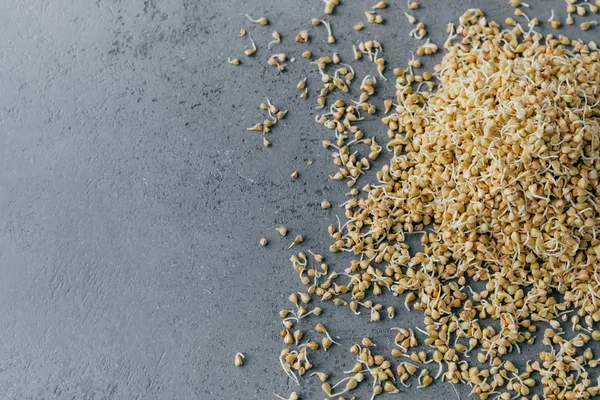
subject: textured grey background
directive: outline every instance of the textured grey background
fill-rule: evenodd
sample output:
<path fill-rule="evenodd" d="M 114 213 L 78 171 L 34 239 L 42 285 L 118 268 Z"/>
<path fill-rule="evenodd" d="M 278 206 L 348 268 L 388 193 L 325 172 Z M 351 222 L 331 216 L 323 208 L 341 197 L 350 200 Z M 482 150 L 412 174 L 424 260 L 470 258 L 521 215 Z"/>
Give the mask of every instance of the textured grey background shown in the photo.
<path fill-rule="evenodd" d="M 318 56 L 337 48 L 344 60 L 351 60 L 351 44 L 370 37 L 382 41 L 390 68 L 406 61 L 417 42 L 407 37 L 410 27 L 403 16 L 406 2 L 391 0 L 386 24 L 357 33 L 350 28 L 374 2 L 345 2 L 330 19 L 340 45 L 327 46 L 323 27 L 310 28 L 310 17 L 322 15 L 322 1 L 99 0 L 95 1 L 3 0 L 0 4 L 0 393 L 6 399 L 270 399 L 273 391 L 287 395 L 293 388 L 284 378 L 276 359 L 281 346 L 277 313 L 285 304 L 288 292 L 301 288 L 288 262 L 290 238 L 301 232 L 307 239 L 299 248 L 325 252 L 330 243 L 325 230 L 341 209 L 322 210 L 318 205 L 324 197 L 336 205 L 345 200 L 346 187 L 326 178 L 335 168 L 319 142 L 330 134 L 313 122 L 318 73 L 304 60 L 298 60 L 280 75 L 265 64 L 270 33 L 276 28 L 283 36 L 282 50 L 295 58 L 307 46 Z M 346 346 L 314 356 L 314 364 L 331 372 L 348 368 L 353 363 L 346 347 L 363 334 L 371 336 L 385 349 L 391 338 L 390 325 L 414 326 L 422 316 L 400 310 L 393 324 L 372 325 L 344 310 L 334 314 L 327 307 L 321 319 Z M 503 17 L 512 13 L 505 1 L 425 1 L 417 15 L 427 23 L 435 43 L 443 43 L 445 25 L 469 7 L 483 6 L 491 17 Z M 259 121 L 257 106 L 267 96 L 291 112 L 270 136 L 274 146 L 264 149 L 260 135 L 243 129 Z M 249 40 L 235 37 L 240 27 L 246 27 L 260 46 L 256 57 L 235 68 L 224 60 L 241 55 Z M 431 399 L 456 395 L 448 384 L 437 384 L 427 390 L 411 392 L 412 398 Z M 564 13 L 564 0 L 553 0 L 535 8 L 545 21 L 552 6 Z M 311 102 L 300 101 L 295 84 L 308 75 Z M 300 391 L 306 399 L 323 398 L 313 377 Z M 314 40 L 310 46 L 294 43 L 295 32 L 308 27 Z M 385 133 L 376 117 L 364 123 L 365 130 L 383 139 Z M 270 27 L 252 26 L 242 14 L 270 17 Z M 233 355 L 240 350 L 248 356 L 245 368 L 233 368 Z M 285 240 L 273 230 L 283 223 L 292 230 Z M 344 268 L 343 258 L 327 257 L 333 268 Z M 315 319 L 302 324 L 309 337 L 320 337 L 311 332 Z M 372 70 L 372 64 L 361 62 L 358 75 Z M 266 249 L 257 245 L 261 236 L 271 239 Z M 393 94 L 390 84 L 380 87 L 379 93 Z M 288 178 L 293 169 L 301 172 L 297 182 Z M 598 37 L 597 28 L 585 36 Z M 459 388 L 464 399 L 469 390 Z"/>

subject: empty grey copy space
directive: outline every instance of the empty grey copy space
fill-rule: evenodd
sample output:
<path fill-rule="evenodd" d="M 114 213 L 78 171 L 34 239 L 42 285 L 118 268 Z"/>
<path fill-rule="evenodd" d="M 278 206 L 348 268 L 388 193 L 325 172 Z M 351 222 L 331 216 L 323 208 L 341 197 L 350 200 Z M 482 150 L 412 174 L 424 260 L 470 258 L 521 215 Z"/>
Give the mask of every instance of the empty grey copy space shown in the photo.
<path fill-rule="evenodd" d="M 272 399 L 272 391 L 287 396 L 294 389 L 306 399 L 323 399 L 317 378 L 304 378 L 301 388 L 288 381 L 277 360 L 281 347 L 279 309 L 289 306 L 288 293 L 303 288 L 289 262 L 291 239 L 301 233 L 306 240 L 296 249 L 323 253 L 333 271 L 345 268 L 349 258 L 330 255 L 327 227 L 343 216 L 346 186 L 327 177 L 337 170 L 321 142 L 332 134 L 314 122 L 316 93 L 320 85 L 318 69 L 299 56 L 305 48 L 320 56 L 339 51 L 342 60 L 354 64 L 359 79 L 374 71 L 372 63 L 352 61 L 352 43 L 375 38 L 383 44 L 390 82 L 378 84 L 378 99 L 394 96 L 391 68 L 404 65 L 421 42 L 409 37 L 405 1 L 390 0 L 385 24 L 356 32 L 351 28 L 375 2 L 344 0 L 329 19 L 338 44 L 329 46 L 324 27 L 311 27 L 310 17 L 323 17 L 323 1 L 97 0 L 93 1 L 5 0 L 0 4 L 0 338 L 0 397 L 8 399 Z M 343 345 L 314 355 L 315 370 L 325 370 L 338 380 L 353 363 L 349 345 L 367 335 L 389 350 L 393 336 L 389 327 L 422 325 L 422 313 L 405 311 L 402 299 L 385 296 L 384 305 L 396 305 L 397 315 L 393 323 L 369 324 L 367 314 L 356 317 L 347 309 L 324 305 L 323 317 L 302 322 L 307 337 L 320 338 L 312 328 L 320 320 Z M 502 0 L 421 0 L 421 9 L 413 13 L 426 23 L 432 41 L 441 46 L 446 38 L 446 25 L 469 8 L 481 7 L 489 18 L 502 21 L 514 11 Z M 264 118 L 257 106 L 267 97 L 290 112 L 269 135 L 272 147 L 263 147 L 261 134 L 245 130 Z M 438 399 L 457 397 L 451 385 L 439 381 L 426 390 L 406 389 L 390 398 Z M 266 64 L 273 29 L 281 33 L 282 43 L 271 49 L 297 59 L 282 74 Z M 530 1 L 534 15 L 545 21 L 553 7 L 564 22 L 565 0 Z M 386 133 L 378 115 L 364 121 L 363 129 L 384 144 Z M 243 57 L 250 39 L 237 37 L 240 28 L 246 28 L 259 47 L 254 58 Z M 598 28 L 582 33 L 576 25 L 560 30 L 575 38 L 598 38 Z M 391 157 L 386 151 L 358 186 L 374 181 L 374 172 Z M 309 100 L 301 100 L 295 83 L 308 77 Z M 252 24 L 243 14 L 268 17 L 272 24 L 263 27 Z M 311 43 L 298 45 L 293 38 L 302 29 L 310 30 Z M 245 366 L 235 369 L 233 359 L 238 350 L 246 355 Z M 538 355 L 540 345 L 516 357 L 522 361 Z M 291 231 L 284 239 L 274 230 L 283 224 Z M 242 59 L 240 67 L 227 64 L 227 57 Z M 334 205 L 327 211 L 319 206 L 325 198 Z M 470 389 L 458 386 L 460 398 L 466 398 Z M 258 246 L 261 236 L 270 240 L 266 247 Z M 439 57 L 423 59 L 430 68 Z M 296 169 L 300 176 L 294 181 L 289 176 Z M 364 386 L 358 393 L 369 398 Z"/>

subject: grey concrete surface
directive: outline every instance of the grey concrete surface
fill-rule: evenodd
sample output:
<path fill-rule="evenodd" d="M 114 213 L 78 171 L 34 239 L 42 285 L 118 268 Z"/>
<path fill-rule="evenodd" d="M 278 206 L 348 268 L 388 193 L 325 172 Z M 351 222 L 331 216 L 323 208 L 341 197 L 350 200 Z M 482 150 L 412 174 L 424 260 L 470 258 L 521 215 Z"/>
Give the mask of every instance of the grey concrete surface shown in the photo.
<path fill-rule="evenodd" d="M 319 142 L 329 134 L 313 122 L 318 72 L 298 56 L 305 47 L 320 55 L 338 48 L 343 59 L 351 60 L 351 44 L 366 38 L 380 39 L 391 67 L 405 62 L 417 42 L 407 37 L 411 28 L 402 15 L 406 4 L 392 0 L 383 26 L 370 26 L 360 34 L 350 29 L 372 2 L 345 1 L 330 19 L 339 45 L 328 46 L 323 28 L 310 29 L 314 40 L 309 47 L 292 41 L 297 31 L 310 27 L 310 17 L 322 15 L 322 1 L 98 0 L 94 1 L 4 0 L 0 4 L 0 338 L 0 398 L 11 399 L 271 399 L 274 391 L 284 395 L 298 389 L 306 400 L 323 398 L 314 380 L 306 379 L 300 390 L 285 379 L 276 359 L 281 346 L 277 311 L 286 305 L 287 293 L 301 288 L 288 262 L 290 238 L 301 232 L 307 239 L 298 249 L 325 252 L 330 243 L 325 228 L 343 214 L 338 207 L 323 211 L 318 205 L 325 197 L 335 205 L 345 201 L 346 187 L 326 178 L 335 168 Z M 316 355 L 312 363 L 337 377 L 353 363 L 346 345 L 366 334 L 385 345 L 390 342 L 389 324 L 376 325 L 326 306 L 322 320 L 344 345 Z M 442 43 L 446 24 L 468 8 L 482 6 L 492 18 L 504 18 L 512 13 L 505 1 L 423 1 L 418 15 L 427 23 L 434 42 Z M 291 112 L 270 136 L 273 146 L 265 149 L 258 134 L 243 129 L 259 121 L 257 105 L 267 96 Z M 266 45 L 274 28 L 282 33 L 284 51 L 298 60 L 280 75 L 265 65 Z M 249 40 L 236 37 L 240 27 L 246 27 L 259 45 L 258 55 L 236 68 L 225 63 L 227 57 L 241 56 Z M 448 384 L 436 384 L 424 391 L 402 391 L 400 398 L 436 399 L 456 395 Z M 564 12 L 564 0 L 538 2 L 537 13 L 545 20 L 551 7 Z M 412 326 L 421 322 L 421 315 L 400 310 L 395 325 Z M 312 102 L 300 101 L 294 84 L 307 75 Z M 386 134 L 375 117 L 363 126 L 382 140 Z M 253 26 L 242 14 L 270 17 L 269 27 Z M 245 367 L 233 368 L 233 357 L 238 350 L 247 355 Z M 273 229 L 283 223 L 291 230 L 288 238 L 280 238 Z M 344 257 L 327 257 L 332 268 L 344 269 Z M 363 62 L 356 67 L 361 78 L 370 66 Z M 379 93 L 391 95 L 394 88 L 380 84 Z M 302 326 L 314 338 L 313 319 Z M 257 244 L 263 235 L 271 241 L 264 249 Z M 294 169 L 301 173 L 295 182 L 288 177 Z M 461 399 L 467 397 L 468 389 L 458 387 Z M 583 37 L 599 37 L 595 28 Z"/>

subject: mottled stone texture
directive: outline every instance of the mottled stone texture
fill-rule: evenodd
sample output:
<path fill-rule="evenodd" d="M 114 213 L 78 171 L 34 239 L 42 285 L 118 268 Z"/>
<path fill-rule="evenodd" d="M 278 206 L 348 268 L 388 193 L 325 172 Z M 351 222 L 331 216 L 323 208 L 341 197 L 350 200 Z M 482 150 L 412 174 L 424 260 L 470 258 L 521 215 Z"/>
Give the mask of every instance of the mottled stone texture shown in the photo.
<path fill-rule="evenodd" d="M 0 3 L 0 345 L 0 398 L 11 399 L 271 399 L 273 390 L 286 395 L 291 389 L 275 358 L 281 347 L 277 311 L 287 305 L 286 294 L 301 287 L 288 262 L 287 244 L 300 232 L 307 238 L 298 249 L 326 252 L 330 242 L 325 229 L 344 211 L 336 206 L 345 200 L 346 186 L 326 179 L 335 168 L 319 142 L 330 134 L 314 123 L 318 71 L 298 56 L 305 47 L 320 55 L 333 52 L 323 27 L 311 28 L 310 17 L 322 15 L 323 1 L 98 0 L 94 1 L 4 0 Z M 381 41 L 391 67 L 405 63 L 417 42 L 409 38 L 404 1 L 390 1 L 392 8 L 382 11 L 388 23 L 355 33 L 351 27 L 372 3 L 345 1 L 330 18 L 342 59 L 352 60 L 351 44 L 370 37 Z M 312 363 L 330 372 L 345 370 L 353 363 L 346 346 L 362 335 L 368 335 L 389 350 L 390 326 L 414 326 L 423 318 L 399 307 L 395 322 L 373 325 L 345 310 L 326 307 L 321 319 L 346 347 L 315 355 Z M 425 1 L 416 15 L 427 24 L 433 41 L 443 43 L 446 23 L 469 7 L 484 6 L 492 17 L 504 18 L 512 13 L 504 1 Z M 261 135 L 244 129 L 259 121 L 258 104 L 267 96 L 291 112 L 271 133 L 272 148 L 263 148 Z M 279 30 L 283 43 L 272 49 L 297 58 L 282 75 L 266 65 L 271 30 Z M 451 386 L 439 383 L 426 390 L 404 393 L 416 399 L 455 398 Z M 254 59 L 241 55 L 250 42 L 236 35 L 245 26 L 260 47 Z M 384 127 L 375 118 L 362 124 L 366 132 L 385 141 Z M 544 21 L 552 8 L 564 11 L 564 0 L 551 0 L 536 8 Z M 323 398 L 314 379 L 300 390 L 306 400 Z M 296 82 L 307 75 L 310 101 L 299 100 Z M 254 26 L 242 14 L 270 17 L 271 26 Z M 311 44 L 296 44 L 293 39 L 301 28 L 311 31 Z M 234 368 L 232 359 L 238 350 L 247 354 L 244 368 Z M 358 78 L 376 70 L 365 60 L 356 66 Z M 303 323 L 307 338 L 315 338 L 314 319 Z M 332 269 L 344 267 L 344 257 L 328 257 Z M 283 223 L 291 230 L 284 240 L 273 230 Z M 236 68 L 225 61 L 238 55 L 244 64 Z M 393 95 L 393 86 L 379 85 L 379 94 Z M 318 206 L 325 197 L 335 206 L 327 211 Z M 288 177 L 294 169 L 301 173 L 295 182 Z M 264 248 L 257 244 L 263 235 L 270 243 Z M 374 180 L 371 172 L 359 185 Z M 598 35 L 595 27 L 584 36 Z M 459 387 L 463 399 L 469 392 Z"/>

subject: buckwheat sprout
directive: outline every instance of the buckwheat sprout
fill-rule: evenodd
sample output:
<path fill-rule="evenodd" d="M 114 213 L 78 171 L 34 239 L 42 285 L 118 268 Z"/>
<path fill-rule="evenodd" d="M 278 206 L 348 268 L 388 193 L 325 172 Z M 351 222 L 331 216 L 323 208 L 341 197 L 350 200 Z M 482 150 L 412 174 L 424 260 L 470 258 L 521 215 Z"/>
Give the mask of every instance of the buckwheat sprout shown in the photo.
<path fill-rule="evenodd" d="M 234 363 L 236 367 L 241 367 L 243 364 L 243 359 L 246 357 L 241 353 L 239 352 L 235 354 Z"/>
<path fill-rule="evenodd" d="M 331 385 L 331 389 L 333 389 L 337 387 L 343 383 L 351 379 L 354 379 L 354 375 L 353 376 L 349 377 L 346 377 L 342 379 L 332 386 Z M 354 373 L 354 371 L 350 371 L 348 372 L 344 371 L 344 373 Z"/>
<path fill-rule="evenodd" d="M 326 332 L 323 332 L 331 341 L 333 344 L 341 345 L 341 344 L 335 341 L 331 336 L 328 331 L 324 331 Z"/>
<path fill-rule="evenodd" d="M 580 24 L 580 28 L 582 31 L 586 31 L 590 29 L 590 27 L 591 27 L 598 24 L 598 22 L 593 20 L 594 21 L 587 21 Z"/>
<path fill-rule="evenodd" d="M 289 365 L 285 364 L 282 358 L 283 357 L 278 357 L 280 364 L 287 376 L 291 379 L 299 386 L 300 384 L 298 379 L 294 373 L 291 369 Z"/>
<path fill-rule="evenodd" d="M 383 74 L 379 67 L 379 64 L 377 70 L 377 71 L 379 75 L 383 80 L 387 82 L 388 80 Z"/>
<path fill-rule="evenodd" d="M 326 373 L 322 372 L 312 372 L 314 373 L 310 374 L 311 377 L 316 375 L 321 381 L 321 382 L 325 382 L 327 380 L 328 376 Z"/>
<path fill-rule="evenodd" d="M 370 75 L 366 75 L 363 79 L 361 83 L 361 88 L 366 82 L 371 81 L 373 83 L 368 85 L 375 85 L 376 83 L 376 78 Z"/>
<path fill-rule="evenodd" d="M 417 21 L 417 19 L 413 16 L 409 14 L 406 11 L 404 14 L 407 18 L 410 24 L 415 24 Z"/>
<path fill-rule="evenodd" d="M 244 51 L 244 55 L 249 56 L 251 56 L 255 54 L 257 50 L 257 47 L 254 41 L 250 35 L 248 36 L 252 46 L 252 47 L 253 48 L 247 49 Z"/>
<path fill-rule="evenodd" d="M 276 31 L 274 31 L 272 35 L 273 39 L 275 39 L 270 42 L 269 41 L 267 48 L 270 49 L 272 45 L 281 43 L 281 39 L 280 34 Z"/>
<path fill-rule="evenodd" d="M 323 67 L 321 64 L 317 63 L 314 63 L 317 65 L 320 75 L 321 73 L 322 81 L 325 77 L 329 77 L 329 75 L 328 74 L 324 72 Z"/>
<path fill-rule="evenodd" d="M 321 23 L 326 27 L 328 34 L 328 43 L 332 44 L 335 43 L 335 38 L 332 33 L 332 29 L 331 28 L 330 23 L 324 20 L 321 20 Z"/>
<path fill-rule="evenodd" d="M 308 316 L 313 314 L 315 315 L 319 315 L 321 312 L 321 308 L 317 307 L 316 308 L 308 312 L 300 317 L 300 319 L 306 318 Z"/>
<path fill-rule="evenodd" d="M 353 379 L 353 378 L 348 381 L 348 382 L 345 389 L 337 393 L 331 394 L 332 397 L 336 397 L 340 396 L 345 393 L 346 393 L 355 388 L 357 384 L 356 380 Z"/>
<path fill-rule="evenodd" d="M 263 125 L 262 123 L 258 123 L 253 126 L 254 127 L 246 128 L 246 130 L 253 131 L 262 131 L 263 129 Z"/>
<path fill-rule="evenodd" d="M 355 75 L 355 72 L 352 66 L 348 64 L 346 64 L 342 62 L 340 62 L 340 66 L 341 65 L 349 69 L 352 75 Z"/>
<path fill-rule="evenodd" d="M 266 101 L 266 103 L 268 107 L 268 108 L 266 109 L 271 110 L 274 106 L 270 101 L 268 97 L 265 97 Z"/>
<path fill-rule="evenodd" d="M 247 14 L 244 15 L 252 22 L 256 23 L 260 25 L 264 25 L 268 24 L 268 21 L 266 17 L 261 17 L 255 20 L 250 16 Z"/>

